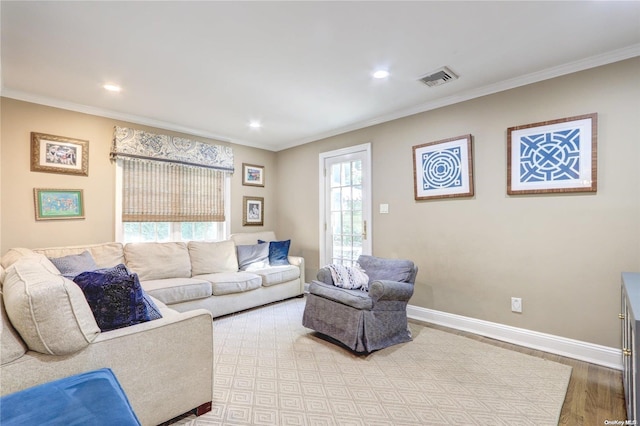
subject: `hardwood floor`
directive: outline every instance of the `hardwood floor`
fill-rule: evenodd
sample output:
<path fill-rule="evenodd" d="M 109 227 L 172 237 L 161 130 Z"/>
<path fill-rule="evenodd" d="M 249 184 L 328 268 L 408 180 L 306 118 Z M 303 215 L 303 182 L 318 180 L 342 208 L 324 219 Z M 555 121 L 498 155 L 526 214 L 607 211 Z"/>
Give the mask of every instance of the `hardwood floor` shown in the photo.
<path fill-rule="evenodd" d="M 626 413 L 621 371 L 616 370 L 561 356 L 523 347 L 462 331 L 423 322 L 416 323 L 440 330 L 467 337 L 500 347 L 568 365 L 573 368 L 565 400 L 560 417 L 559 425 L 565 426 L 588 426 L 605 425 L 605 420 L 614 421 L 626 421 Z"/>

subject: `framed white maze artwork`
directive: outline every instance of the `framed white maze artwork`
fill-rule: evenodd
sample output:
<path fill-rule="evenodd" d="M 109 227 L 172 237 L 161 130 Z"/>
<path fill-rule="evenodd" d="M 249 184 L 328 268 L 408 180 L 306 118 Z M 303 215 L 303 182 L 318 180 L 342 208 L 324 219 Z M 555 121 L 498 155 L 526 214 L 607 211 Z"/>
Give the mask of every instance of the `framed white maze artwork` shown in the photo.
<path fill-rule="evenodd" d="M 578 192 L 597 192 L 597 113 L 590 114 L 507 128 L 507 191 L 508 195 Z"/>
<path fill-rule="evenodd" d="M 413 146 L 414 188 L 414 200 L 423 200 L 462 197 L 469 197 L 474 195 L 472 147 L 472 137 L 471 134 Z"/>

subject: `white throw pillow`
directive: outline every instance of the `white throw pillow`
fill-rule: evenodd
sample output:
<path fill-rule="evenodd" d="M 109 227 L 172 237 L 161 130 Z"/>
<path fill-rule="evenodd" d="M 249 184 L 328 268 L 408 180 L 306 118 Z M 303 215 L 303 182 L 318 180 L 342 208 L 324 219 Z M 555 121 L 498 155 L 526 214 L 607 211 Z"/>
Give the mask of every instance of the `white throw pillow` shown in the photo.
<path fill-rule="evenodd" d="M 192 276 L 204 274 L 227 272 L 234 272 L 238 271 L 238 262 L 236 254 L 236 250 L 234 242 L 230 240 L 216 242 L 211 242 L 189 241 L 188 247 L 191 264 Z"/>
<path fill-rule="evenodd" d="M 6 312 L 12 324 L 30 349 L 44 354 L 63 355 L 74 353 L 89 345 L 98 335 L 100 331 L 87 301 L 81 289 L 73 282 L 50 270 L 50 263 L 43 254 L 38 256 L 27 256 L 18 260 L 7 269 L 3 287 L 3 294 Z"/>

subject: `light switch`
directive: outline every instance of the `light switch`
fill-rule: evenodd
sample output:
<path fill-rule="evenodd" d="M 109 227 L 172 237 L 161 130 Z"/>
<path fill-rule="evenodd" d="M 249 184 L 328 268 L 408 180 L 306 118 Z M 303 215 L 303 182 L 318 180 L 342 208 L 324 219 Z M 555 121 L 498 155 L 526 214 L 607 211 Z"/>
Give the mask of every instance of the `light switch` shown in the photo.
<path fill-rule="evenodd" d="M 388 214 L 389 212 L 389 204 L 380 204 L 379 211 L 382 214 Z"/>

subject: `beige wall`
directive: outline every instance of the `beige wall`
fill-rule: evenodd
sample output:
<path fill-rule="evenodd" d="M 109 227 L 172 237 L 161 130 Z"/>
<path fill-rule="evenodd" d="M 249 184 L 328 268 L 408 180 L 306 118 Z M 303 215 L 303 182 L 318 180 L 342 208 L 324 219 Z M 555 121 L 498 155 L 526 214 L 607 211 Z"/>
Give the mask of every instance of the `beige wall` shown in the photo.
<path fill-rule="evenodd" d="M 278 152 L 277 234 L 291 236 L 307 263 L 307 277 L 314 277 L 318 268 L 318 208 L 318 155 L 323 152 L 366 142 L 372 143 L 373 213 L 373 255 L 414 259 L 420 270 L 411 304 L 419 306 L 613 347 L 619 347 L 619 325 L 620 272 L 640 270 L 640 126 L 640 58 L 625 61 L 519 88 L 341 135 Z M 506 196 L 506 128 L 513 126 L 584 114 L 598 112 L 598 194 L 567 195 Z M 474 137 L 475 194 L 473 198 L 415 202 L 413 191 L 412 146 L 469 133 Z M 511 296 L 523 298 L 523 314 L 510 312 Z M 379 203 L 389 203 L 390 214 L 378 214 Z"/>
<path fill-rule="evenodd" d="M 10 99 L 1 98 L 1 110 L 0 183 L 2 201 L 0 209 L 1 254 L 13 247 L 41 247 L 96 243 L 114 240 L 115 201 L 115 166 L 108 160 L 114 125 L 138 128 L 157 133 L 175 135 L 179 133 L 124 122 Z M 186 135 L 182 135 L 196 140 L 233 146 L 236 172 L 232 177 L 231 220 L 231 232 L 274 229 L 276 224 L 275 181 L 269 174 L 274 173 L 276 156 L 273 152 Z M 89 177 L 83 177 L 30 171 L 30 135 L 32 131 L 80 139 L 89 140 Z M 84 190 L 86 220 L 35 221 L 33 188 L 63 188 Z M 261 196 L 265 198 L 265 227 L 242 227 L 242 199 L 243 195 Z M 265 188 L 246 187 L 241 184 L 242 162 L 265 165 Z"/>

